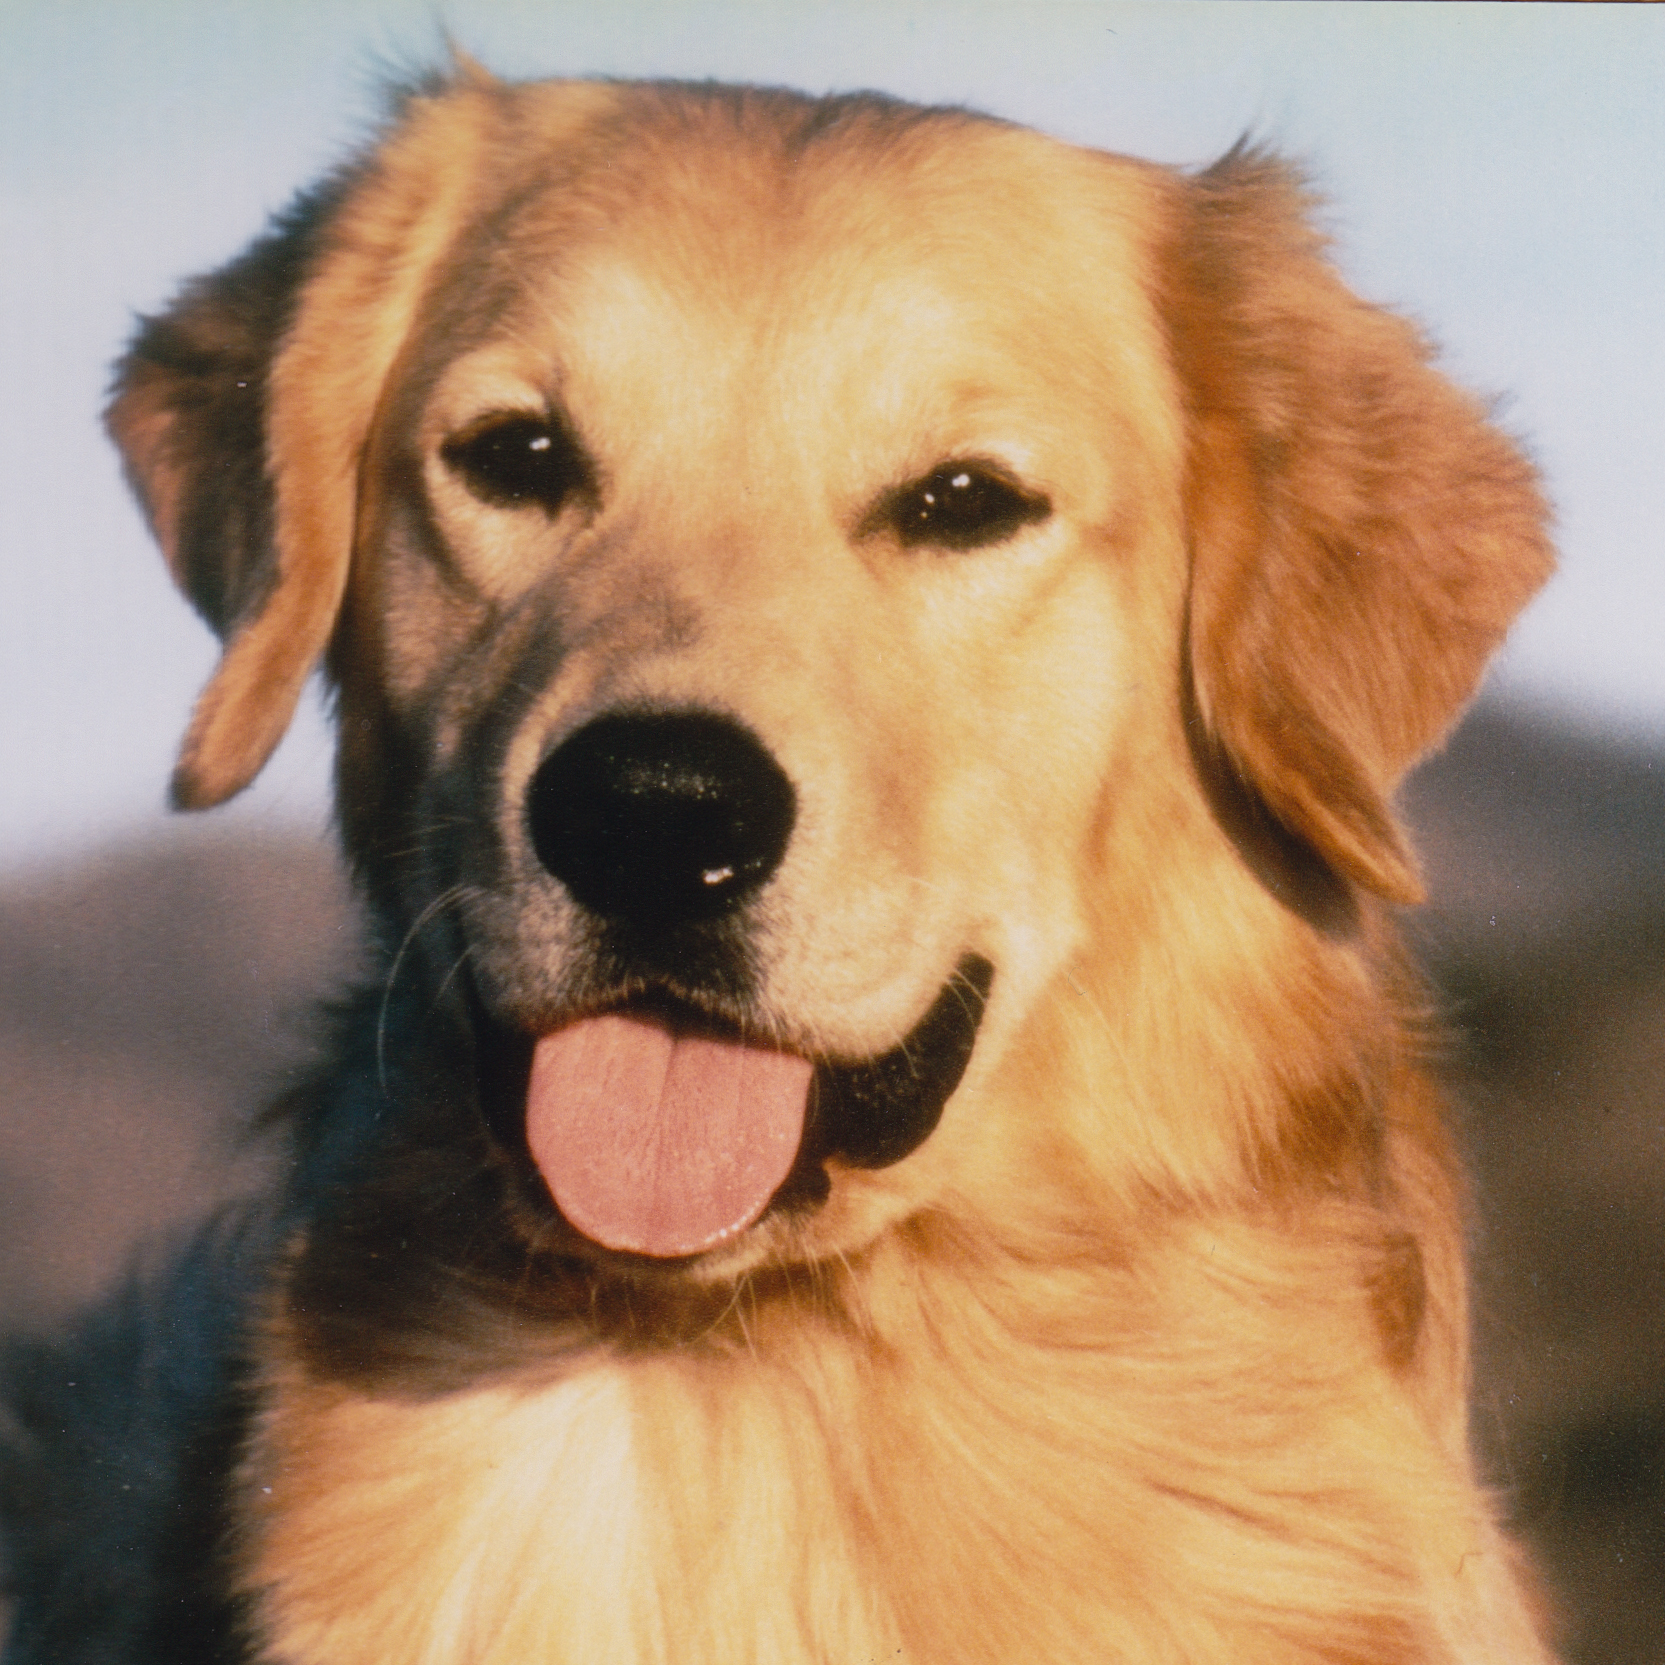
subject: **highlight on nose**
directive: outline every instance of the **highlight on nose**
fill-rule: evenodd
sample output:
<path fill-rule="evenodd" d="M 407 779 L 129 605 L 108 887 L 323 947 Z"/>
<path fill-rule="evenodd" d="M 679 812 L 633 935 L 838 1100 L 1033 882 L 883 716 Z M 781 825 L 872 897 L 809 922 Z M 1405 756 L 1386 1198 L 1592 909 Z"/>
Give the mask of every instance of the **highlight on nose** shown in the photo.
<path fill-rule="evenodd" d="M 527 793 L 527 816 L 532 843 L 542 864 L 582 906 L 602 918 L 661 927 L 715 917 L 738 906 L 769 878 L 783 857 L 796 815 L 793 785 L 762 743 L 736 720 L 694 709 L 665 712 L 618 712 L 598 717 L 565 740 L 537 769 Z"/>

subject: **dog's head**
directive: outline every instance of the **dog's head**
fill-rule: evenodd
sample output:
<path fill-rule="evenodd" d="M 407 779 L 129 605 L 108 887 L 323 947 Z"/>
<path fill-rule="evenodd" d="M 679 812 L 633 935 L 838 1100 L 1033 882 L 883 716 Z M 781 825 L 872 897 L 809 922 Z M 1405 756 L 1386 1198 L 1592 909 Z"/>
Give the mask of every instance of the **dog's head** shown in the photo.
<path fill-rule="evenodd" d="M 1360 894 L 1412 900 L 1417 880 L 1389 807 L 1401 772 L 1444 732 L 1548 560 L 1531 473 L 1473 403 L 1434 375 L 1414 330 L 1350 297 L 1324 263 L 1287 172 L 1248 153 L 1193 179 L 957 112 L 706 87 L 498 84 L 474 72 L 410 98 L 386 140 L 140 333 L 110 420 L 175 574 L 226 642 L 183 749 L 175 797 L 193 808 L 230 797 L 258 772 L 321 655 L 338 686 L 344 836 L 400 957 L 396 973 L 466 1022 L 481 1061 L 485 1118 L 531 1200 L 602 1250 L 713 1268 L 846 1251 L 1000 1156 L 988 1106 L 1047 993 L 1144 951 L 1158 904 L 1205 938 L 1222 895 L 1282 889 L 1291 932 L 1344 934 Z"/>

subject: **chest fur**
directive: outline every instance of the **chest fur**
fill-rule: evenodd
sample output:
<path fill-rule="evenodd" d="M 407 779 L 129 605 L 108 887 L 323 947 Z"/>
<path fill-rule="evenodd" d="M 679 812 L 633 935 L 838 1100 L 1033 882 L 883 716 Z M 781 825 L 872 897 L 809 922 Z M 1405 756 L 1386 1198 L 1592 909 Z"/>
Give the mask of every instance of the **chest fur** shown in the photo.
<path fill-rule="evenodd" d="M 1447 1665 L 1538 1658 L 1525 1633 L 1495 1620 L 1513 1609 L 1508 1564 L 1465 1469 L 1385 1366 L 1363 1367 L 1375 1326 L 1362 1278 L 1326 1279 L 1317 1265 L 1263 1265 L 1274 1246 L 1221 1225 L 1144 1287 L 1060 1278 L 1045 1319 L 999 1314 L 958 1287 L 938 1301 L 927 1280 L 868 1283 L 865 1324 L 792 1310 L 754 1314 L 744 1343 L 582 1355 L 549 1372 L 417 1400 L 315 1380 L 292 1361 L 275 1363 L 243 1476 L 246 1540 L 242 1566 L 264 1665 L 833 1665 L 904 1657 L 923 1665 L 1182 1660 L 1254 1665 Z M 1246 1297 L 1269 1288 L 1299 1291 L 1287 1304 Z"/>
<path fill-rule="evenodd" d="M 605 1362 L 551 1383 L 498 1386 L 416 1402 L 358 1397 L 333 1388 L 293 1387 L 275 1396 L 246 1469 L 247 1500 L 256 1522 L 244 1579 L 255 1592 L 265 1659 L 290 1665 L 510 1665 L 607 1660 L 723 1665 L 891 1657 L 897 1644 L 850 1531 L 850 1498 L 795 1408 L 754 1392 L 747 1407 L 714 1414 L 717 1386 L 657 1367 Z"/>

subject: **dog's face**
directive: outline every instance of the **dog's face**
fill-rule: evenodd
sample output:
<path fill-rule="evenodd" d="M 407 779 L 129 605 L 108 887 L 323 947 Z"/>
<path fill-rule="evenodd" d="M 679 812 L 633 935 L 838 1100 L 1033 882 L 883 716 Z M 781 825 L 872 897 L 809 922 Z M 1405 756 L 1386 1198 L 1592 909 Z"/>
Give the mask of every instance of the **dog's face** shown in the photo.
<path fill-rule="evenodd" d="M 288 231 L 266 313 L 247 301 L 212 395 L 237 409 L 231 383 L 263 399 L 249 492 L 270 479 L 270 543 L 211 558 L 196 527 L 225 521 L 208 430 L 156 338 L 227 321 L 231 302 L 201 295 L 139 343 L 114 420 L 176 568 L 232 641 L 181 766 L 184 799 L 222 797 L 256 769 L 326 632 L 341 693 L 344 823 L 410 978 L 467 1015 L 486 1081 L 483 1115 L 571 1244 L 726 1275 L 759 1261 L 849 1254 L 895 1219 L 999 1169 L 1004 1059 L 1059 981 L 1087 981 L 1182 864 L 1197 913 L 1201 870 L 1251 875 L 1206 763 L 1345 889 L 1412 890 L 1384 798 L 1405 763 L 1441 729 L 1542 562 L 1525 537 L 1503 576 L 1466 576 L 1490 555 L 1400 524 L 1435 511 L 1429 489 L 1402 511 L 1333 461 L 1392 411 L 1327 412 L 1350 352 L 1429 381 L 1408 332 L 1361 309 L 1322 273 L 1279 179 L 1199 207 L 1173 175 L 952 113 L 665 89 L 469 85 L 415 104 L 388 146 Z M 1374 537 L 1383 570 L 1313 571 Z M 1296 271 L 1272 305 L 1237 261 Z M 1287 224 L 1256 256 L 1239 222 L 1256 211 Z M 1447 392 L 1446 422 L 1479 422 Z"/>
<path fill-rule="evenodd" d="M 370 448 L 351 639 L 380 638 L 365 687 L 353 658 L 344 716 L 379 707 L 421 761 L 407 820 L 430 851 L 403 904 L 410 917 L 447 894 L 434 940 L 460 956 L 493 1018 L 519 1033 L 547 1037 L 598 1011 L 715 1022 L 715 1036 L 847 1065 L 919 1048 L 928 1013 L 950 1016 L 946 1059 L 859 1112 L 797 1074 L 755 1089 L 739 1138 L 774 1147 L 753 1180 L 693 1143 L 652 1183 L 680 1193 L 675 1227 L 630 1219 L 562 1167 L 563 1143 L 617 1166 L 624 1137 L 571 1108 L 543 1163 L 567 1211 L 622 1248 L 703 1249 L 763 1208 L 799 1152 L 810 1089 L 815 1154 L 840 1180 L 820 1207 L 778 1209 L 745 1253 L 787 1233 L 815 1254 L 914 1202 L 935 1160 L 909 1162 L 975 1033 L 961 1115 L 1007 1030 L 1079 942 L 1085 842 L 1124 729 L 1168 709 L 1183 592 L 1176 526 L 1181 424 L 1140 243 L 1104 234 L 1070 199 L 1024 200 L 1022 162 L 1036 139 L 989 126 L 897 158 L 881 201 L 838 151 L 791 166 L 718 134 L 685 136 L 677 172 L 634 160 L 528 201 L 451 256 L 431 307 L 448 321 L 392 379 Z M 1102 207 L 1149 194 L 1138 170 L 1093 183 Z M 620 1071 L 657 1037 L 613 1025 Z M 704 1163 L 718 1166 L 708 1218 L 690 1197 Z M 678 1112 L 631 1103 L 638 1137 L 643 1123 Z M 781 1070 L 768 1050 L 733 1065 Z"/>

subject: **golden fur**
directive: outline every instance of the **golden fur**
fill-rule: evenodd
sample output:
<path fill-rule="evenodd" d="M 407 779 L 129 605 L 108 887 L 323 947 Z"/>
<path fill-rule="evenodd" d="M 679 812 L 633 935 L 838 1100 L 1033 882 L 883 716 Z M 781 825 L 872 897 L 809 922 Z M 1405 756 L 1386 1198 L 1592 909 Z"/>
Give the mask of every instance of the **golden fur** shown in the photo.
<path fill-rule="evenodd" d="M 1250 151 L 1192 178 L 960 113 L 709 88 L 499 84 L 472 70 L 411 98 L 385 141 L 317 210 L 257 388 L 271 535 L 244 567 L 189 542 L 206 434 L 176 356 L 135 351 L 112 420 L 172 564 L 228 641 L 179 762 L 179 801 L 217 803 L 259 770 L 321 653 L 339 687 L 344 835 L 408 975 L 445 1011 L 464 963 L 496 1018 L 534 1034 L 561 1015 L 582 946 L 569 903 L 526 855 L 519 805 L 551 743 L 621 702 L 712 705 L 752 727 L 798 786 L 799 827 L 751 927 L 763 991 L 751 1020 L 816 1055 L 871 1056 L 897 1044 L 966 951 L 997 968 L 976 1052 L 935 1133 L 888 1168 L 830 1163 L 820 1208 L 770 1213 L 727 1247 L 663 1273 L 545 1259 L 531 1225 L 514 1295 L 472 1320 L 470 1264 L 433 1283 L 434 1374 L 389 1362 L 314 1299 L 304 1230 L 267 1302 L 235 1543 L 260 1661 L 307 1665 L 1068 1661 L 1512 1665 L 1549 1658 L 1467 1448 L 1463 1195 L 1425 1064 L 1424 1015 L 1385 906 L 1420 894 L 1390 798 L 1403 771 L 1445 733 L 1549 560 L 1532 472 L 1402 320 L 1354 299 L 1327 265 L 1288 171 Z M 472 497 L 442 465 L 445 441 L 493 413 L 550 407 L 580 436 L 594 474 L 554 518 Z M 1047 513 L 983 548 L 904 547 L 874 506 L 941 463 L 970 457 L 1022 485 Z M 186 294 L 171 328 L 235 334 L 215 280 Z"/>

